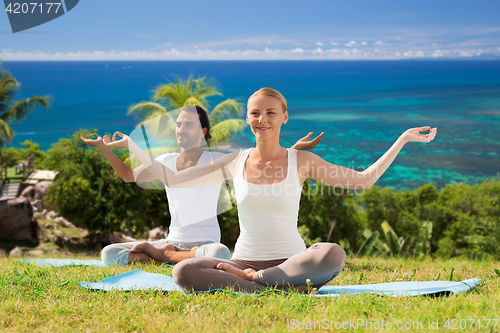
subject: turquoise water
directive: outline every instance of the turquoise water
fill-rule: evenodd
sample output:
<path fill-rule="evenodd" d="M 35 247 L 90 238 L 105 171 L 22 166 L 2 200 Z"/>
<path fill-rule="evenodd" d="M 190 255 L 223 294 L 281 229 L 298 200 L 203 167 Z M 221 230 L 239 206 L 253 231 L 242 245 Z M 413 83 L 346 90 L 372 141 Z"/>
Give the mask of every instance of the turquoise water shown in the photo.
<path fill-rule="evenodd" d="M 393 164 L 376 184 L 410 190 L 430 181 L 439 187 L 463 181 L 472 184 L 494 177 L 500 172 L 499 154 L 500 132 L 500 61 L 267 61 L 115 62 L 5 62 L 1 66 L 11 72 L 22 85 L 19 98 L 35 95 L 51 94 L 54 98 L 53 107 L 47 111 L 39 109 L 32 113 L 21 123 L 11 124 L 17 134 L 12 144 L 17 147 L 27 138 L 39 143 L 42 149 L 48 149 L 52 143 L 81 128 L 97 128 L 101 133 L 119 131 L 129 133 L 138 121 L 125 114 L 129 106 L 144 100 L 149 100 L 153 89 L 174 75 L 186 77 L 191 73 L 216 78 L 224 96 L 210 99 L 212 107 L 225 98 L 239 98 L 244 102 L 251 93 L 266 85 L 279 90 L 288 100 L 290 120 L 282 130 L 282 145 L 288 146 L 309 132 L 325 132 L 325 137 L 314 151 L 331 163 L 362 169 L 374 163 L 406 129 L 427 125 L 438 128 L 438 135 L 431 144 L 410 143 L 405 146 Z M 235 140 L 242 146 L 251 146 L 254 138 L 248 129 Z"/>

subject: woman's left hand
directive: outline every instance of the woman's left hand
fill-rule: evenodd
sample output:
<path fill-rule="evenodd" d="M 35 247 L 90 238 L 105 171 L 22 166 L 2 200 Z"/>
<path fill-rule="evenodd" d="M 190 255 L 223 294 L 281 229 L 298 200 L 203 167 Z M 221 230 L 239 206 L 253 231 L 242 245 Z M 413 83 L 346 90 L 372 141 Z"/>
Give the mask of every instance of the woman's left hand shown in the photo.
<path fill-rule="evenodd" d="M 404 135 L 402 135 L 406 142 L 427 142 L 427 143 L 433 140 L 437 132 L 437 128 L 432 128 L 429 126 L 426 126 L 422 127 L 418 127 L 409 129 L 402 134 Z M 427 134 L 421 134 L 419 133 L 423 131 L 429 131 L 429 133 Z"/>
<path fill-rule="evenodd" d="M 320 142 L 324 134 L 324 132 L 323 132 L 314 139 L 310 141 L 311 135 L 312 137 L 313 132 L 310 132 L 309 134 L 302 138 L 297 141 L 291 148 L 298 150 L 310 149 L 314 149 L 316 145 Z"/>
<path fill-rule="evenodd" d="M 116 149 L 127 148 L 128 150 L 129 145 L 128 145 L 130 138 L 122 133 L 117 131 L 118 132 L 115 132 L 112 138 L 112 141 L 109 141 L 109 136 L 108 138 L 104 140 L 105 144 L 109 147 L 116 148 Z M 116 135 L 117 135 L 123 138 L 119 140 L 116 140 Z"/>

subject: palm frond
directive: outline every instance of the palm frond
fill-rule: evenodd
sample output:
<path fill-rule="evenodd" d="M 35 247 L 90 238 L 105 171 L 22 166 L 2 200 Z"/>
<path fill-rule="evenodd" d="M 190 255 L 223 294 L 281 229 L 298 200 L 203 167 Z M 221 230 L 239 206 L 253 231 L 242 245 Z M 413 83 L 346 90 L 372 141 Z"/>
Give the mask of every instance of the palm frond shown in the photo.
<path fill-rule="evenodd" d="M 202 107 L 205 108 L 207 107 L 206 102 L 196 96 L 191 96 L 185 101 L 184 106 L 193 105 L 197 105 Z"/>
<path fill-rule="evenodd" d="M 0 113 L 2 114 L 8 110 L 10 106 L 14 101 L 15 90 L 21 85 L 11 76 L 9 72 L 2 73 L 0 70 Z"/>
<path fill-rule="evenodd" d="M 0 146 L 2 146 L 4 142 L 10 143 L 15 134 L 11 127 L 7 124 L 8 123 L 1 119 L 0 120 Z"/>
<path fill-rule="evenodd" d="M 9 72 L 4 72 L 6 73 L 0 74 L 0 90 L 14 90 L 20 86 L 20 83 L 15 80 Z"/>
<path fill-rule="evenodd" d="M 160 102 L 164 102 L 165 106 L 173 109 L 177 109 L 183 106 L 186 99 L 189 98 L 189 94 L 184 83 L 169 83 L 167 84 L 163 84 L 158 86 L 155 91 L 153 96 L 155 101 Z"/>
<path fill-rule="evenodd" d="M 218 88 L 217 80 L 204 77 L 198 77 L 195 82 L 195 86 L 193 91 L 193 95 L 197 96 L 203 99 L 205 99 L 208 97 L 216 95 L 222 96 L 222 93 L 221 93 L 217 90 Z"/>
<path fill-rule="evenodd" d="M 50 102 L 51 98 L 48 96 L 40 96 L 42 97 L 33 96 L 33 97 L 18 101 L 12 106 L 3 114 L 0 117 L 3 120 L 7 122 L 12 121 L 20 121 L 26 118 L 27 114 L 32 111 L 36 108 L 37 104 L 39 104 L 47 110 L 50 106 Z"/>
<path fill-rule="evenodd" d="M 168 112 L 167 111 L 161 104 L 153 102 L 148 102 L 145 101 L 138 103 L 128 108 L 127 114 L 129 115 L 133 115 L 137 118 L 142 118 L 146 119 L 150 118 L 152 114 L 156 115 L 164 113 Z"/>
<path fill-rule="evenodd" d="M 176 126 L 176 121 L 172 116 L 170 112 L 153 115 L 136 126 L 137 127 L 144 125 L 145 128 L 151 141 L 156 143 L 154 145 L 159 145 L 163 143 L 171 145 L 175 142 L 176 138 L 175 134 Z"/>
<path fill-rule="evenodd" d="M 209 118 L 211 124 L 216 124 L 228 118 L 233 117 L 240 117 L 243 113 L 243 104 L 234 99 L 228 99 L 218 104 L 210 113 Z"/>
<path fill-rule="evenodd" d="M 228 141 L 237 133 L 243 130 L 247 125 L 245 121 L 241 119 L 227 119 L 217 124 L 211 128 L 210 132 L 211 138 L 212 136 L 211 142 L 224 142 Z"/>

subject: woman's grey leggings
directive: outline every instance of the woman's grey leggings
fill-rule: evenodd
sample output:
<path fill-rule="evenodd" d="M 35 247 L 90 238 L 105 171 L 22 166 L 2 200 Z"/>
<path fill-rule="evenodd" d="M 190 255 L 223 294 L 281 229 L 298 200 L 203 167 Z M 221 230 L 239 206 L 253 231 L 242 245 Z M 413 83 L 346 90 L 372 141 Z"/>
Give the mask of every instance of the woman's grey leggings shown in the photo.
<path fill-rule="evenodd" d="M 185 289 L 196 291 L 206 291 L 214 289 L 232 288 L 236 290 L 253 292 L 262 290 L 269 286 L 302 286 L 307 285 L 306 280 L 310 279 L 312 286 L 318 288 L 326 284 L 340 273 L 344 266 L 345 252 L 339 245 L 332 243 L 316 243 L 306 250 L 287 259 L 265 261 L 228 260 L 208 258 L 193 258 L 182 261 L 173 268 L 173 275 L 175 283 Z M 234 275 L 216 268 L 217 264 L 222 262 L 227 263 L 239 269 L 253 268 L 256 272 L 252 281 L 245 280 Z"/>

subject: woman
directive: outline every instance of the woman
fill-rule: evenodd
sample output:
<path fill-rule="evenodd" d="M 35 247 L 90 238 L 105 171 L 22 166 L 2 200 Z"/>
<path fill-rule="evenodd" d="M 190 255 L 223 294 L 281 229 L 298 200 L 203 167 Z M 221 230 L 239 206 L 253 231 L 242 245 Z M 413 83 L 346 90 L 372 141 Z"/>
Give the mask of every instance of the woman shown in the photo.
<path fill-rule="evenodd" d="M 305 179 L 310 178 L 332 186 L 348 189 L 369 189 L 386 170 L 407 142 L 429 142 L 434 139 L 437 129 L 428 126 L 406 130 L 382 157 L 365 171 L 359 172 L 326 162 L 314 153 L 283 148 L 279 145 L 280 129 L 288 120 L 287 104 L 285 99 L 276 89 L 262 88 L 248 99 L 246 120 L 256 138 L 256 147 L 242 152 L 225 155 L 212 163 L 187 169 L 180 172 L 174 172 L 155 161 L 126 136 L 117 132 L 123 139 L 108 144 L 116 148 L 127 148 L 158 178 L 171 187 L 188 187 L 205 186 L 228 179 L 233 179 L 241 231 L 231 260 L 207 258 L 194 258 L 183 261 L 174 267 L 173 275 L 177 284 L 188 290 L 205 290 L 230 287 L 240 290 L 253 291 L 263 290 L 268 286 L 291 286 L 303 291 L 313 287 L 320 288 L 340 273 L 344 265 L 345 253 L 341 247 L 332 243 L 316 243 L 307 250 L 297 230 L 297 221 L 301 189 Z M 429 134 L 418 133 L 429 130 Z"/>

